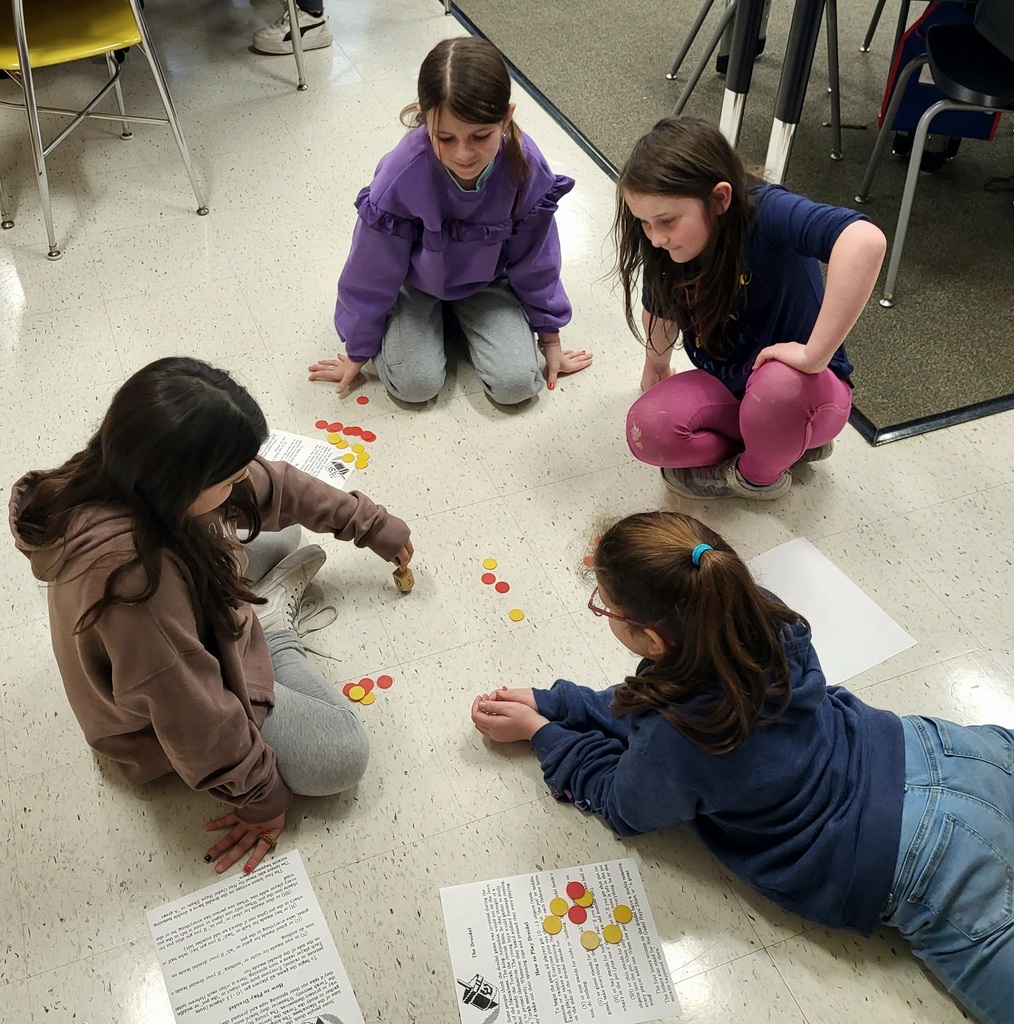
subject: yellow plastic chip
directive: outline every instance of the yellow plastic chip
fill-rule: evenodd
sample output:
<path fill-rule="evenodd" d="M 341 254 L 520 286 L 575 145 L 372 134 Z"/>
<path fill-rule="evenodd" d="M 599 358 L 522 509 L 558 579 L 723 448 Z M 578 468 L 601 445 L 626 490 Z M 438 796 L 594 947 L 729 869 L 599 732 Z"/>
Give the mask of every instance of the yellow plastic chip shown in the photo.
<path fill-rule="evenodd" d="M 350 688 L 348 695 L 351 700 L 358 702 L 362 701 L 367 694 L 367 691 L 361 686 L 357 685 Z"/>
<path fill-rule="evenodd" d="M 369 464 L 369 460 L 368 456 L 363 455 L 359 455 L 355 460 L 355 468 L 360 469 L 366 468 Z"/>
<path fill-rule="evenodd" d="M 341 434 L 337 432 L 331 432 L 326 435 L 327 441 L 333 444 L 337 444 L 341 441 L 344 440 Z"/>
<path fill-rule="evenodd" d="M 621 924 L 628 924 L 632 919 L 632 911 L 630 907 L 625 905 L 617 905 L 613 911 L 613 917 L 615 921 Z"/>
<path fill-rule="evenodd" d="M 617 924 L 609 924 L 604 927 L 602 935 L 606 942 L 613 944 L 619 943 L 623 937 L 623 931 Z"/>
<path fill-rule="evenodd" d="M 357 443 L 351 445 L 351 451 L 357 453 L 361 453 L 365 451 L 365 447 L 361 444 Z"/>
<path fill-rule="evenodd" d="M 361 698 L 360 703 L 363 705 L 370 705 L 374 703 L 376 699 L 376 696 L 372 691 L 367 693 Z"/>
<path fill-rule="evenodd" d="M 580 939 L 581 945 L 587 950 L 595 950 L 600 944 L 600 940 L 598 934 L 592 931 L 586 931 L 581 934 Z"/>
<path fill-rule="evenodd" d="M 563 928 L 563 923 L 558 916 L 551 915 L 544 918 L 542 925 L 545 931 L 549 934 L 554 935 L 560 933 Z"/>
<path fill-rule="evenodd" d="M 567 912 L 569 908 L 567 901 L 561 897 L 556 897 L 550 901 L 549 906 L 550 912 L 558 917 L 563 917 Z"/>
<path fill-rule="evenodd" d="M 575 904 L 586 909 L 591 906 L 594 901 L 594 897 L 591 891 L 587 891 L 580 897 L 574 900 Z"/>
<path fill-rule="evenodd" d="M 510 620 L 517 622 L 524 620 L 524 612 L 520 609 L 513 609 L 508 613 Z"/>
<path fill-rule="evenodd" d="M 495 559 L 491 558 L 486 558 L 482 563 L 482 567 L 487 570 L 492 570 L 496 568 L 498 563 Z"/>
<path fill-rule="evenodd" d="M 355 460 L 356 456 L 351 453 L 347 453 L 342 456 L 342 460 L 347 463 L 353 462 Z"/>
<path fill-rule="evenodd" d="M 340 438 L 340 440 L 333 442 L 338 449 L 344 449 L 348 447 L 348 442 L 344 438 Z"/>

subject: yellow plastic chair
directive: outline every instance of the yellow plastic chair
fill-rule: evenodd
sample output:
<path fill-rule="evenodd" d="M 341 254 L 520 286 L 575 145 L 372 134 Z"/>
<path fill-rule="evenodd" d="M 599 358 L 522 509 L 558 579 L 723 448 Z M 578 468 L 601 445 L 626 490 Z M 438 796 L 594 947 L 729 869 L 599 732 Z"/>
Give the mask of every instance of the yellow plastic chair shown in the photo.
<path fill-rule="evenodd" d="M 27 112 L 36 173 L 49 244 L 48 258 L 57 261 L 63 254 L 56 244 L 45 158 L 87 118 L 121 121 L 125 140 L 132 137 L 131 123 L 168 125 L 172 131 L 191 182 L 201 216 L 208 213 L 163 72 L 137 0 L 71 0 L 54 4 L 51 0 L 0 0 L 0 68 L 8 73 L 24 91 L 25 104 L 0 101 L 1 105 L 19 107 Z M 89 58 L 104 54 L 110 79 L 81 111 L 37 106 L 32 70 Z M 134 47 L 144 54 L 150 66 L 167 117 L 161 118 L 126 115 L 119 78 L 121 69 L 112 52 Z M 71 117 L 71 121 L 47 146 L 42 140 L 39 113 L 48 113 Z M 102 113 L 95 109 L 110 92 L 114 93 L 118 114 Z M 3 187 L 0 183 L 0 213 L 5 228 L 13 225 L 4 206 Z"/>

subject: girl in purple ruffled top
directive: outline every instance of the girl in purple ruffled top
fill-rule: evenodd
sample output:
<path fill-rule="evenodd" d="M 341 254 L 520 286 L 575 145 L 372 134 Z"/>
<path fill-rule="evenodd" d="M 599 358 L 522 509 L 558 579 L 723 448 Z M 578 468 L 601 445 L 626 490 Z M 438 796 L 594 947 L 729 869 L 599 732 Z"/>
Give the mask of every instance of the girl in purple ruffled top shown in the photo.
<path fill-rule="evenodd" d="M 536 145 L 514 122 L 510 79 L 499 51 L 486 40 L 465 37 L 443 40 L 425 58 L 418 78 L 418 101 L 402 111 L 402 121 L 412 129 L 379 163 L 373 182 L 357 196 L 358 218 L 349 255 L 339 281 L 335 325 L 346 352 L 310 365 L 310 380 L 334 381 L 344 396 L 370 358 L 390 395 L 409 403 L 427 402 L 442 389 L 446 373 L 445 313 L 454 319 L 467 342 L 470 356 L 489 398 L 502 405 L 516 405 L 536 395 L 544 385 L 538 352 L 544 356 L 549 389 L 554 388 L 559 374 L 577 372 L 592 363 L 590 352 L 563 350 L 559 332 L 571 319 L 571 306 L 560 280 L 561 252 L 554 215 L 560 198 L 573 189 L 573 179 L 553 174 Z"/>

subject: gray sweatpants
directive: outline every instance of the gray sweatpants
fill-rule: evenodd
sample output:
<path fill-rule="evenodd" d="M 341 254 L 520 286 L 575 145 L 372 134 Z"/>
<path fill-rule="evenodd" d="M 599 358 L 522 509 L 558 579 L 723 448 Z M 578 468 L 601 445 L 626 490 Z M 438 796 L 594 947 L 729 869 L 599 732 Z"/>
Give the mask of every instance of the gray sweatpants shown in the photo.
<path fill-rule="evenodd" d="M 534 396 L 543 386 L 534 334 L 519 300 L 505 281 L 499 281 L 467 298 L 448 303 L 465 337 L 472 362 L 488 396 L 499 404 L 514 405 Z M 382 384 L 395 397 L 408 403 L 421 403 L 433 398 L 443 386 L 446 370 L 446 353 L 443 313 L 444 301 L 406 285 L 401 290 L 389 317 L 381 351 L 373 359 Z"/>
<path fill-rule="evenodd" d="M 341 792 L 357 784 L 365 773 L 369 755 L 368 740 L 361 724 L 340 693 L 324 680 L 309 661 L 295 631 L 281 630 L 268 633 L 266 637 L 275 673 L 275 705 L 268 714 L 261 731 L 264 741 L 275 751 L 279 773 L 292 791 L 305 796 L 323 796 Z M 247 576 L 253 583 L 264 576 L 282 559 L 298 547 L 301 534 L 297 525 L 277 533 L 263 533 L 245 547 L 250 561 Z"/>

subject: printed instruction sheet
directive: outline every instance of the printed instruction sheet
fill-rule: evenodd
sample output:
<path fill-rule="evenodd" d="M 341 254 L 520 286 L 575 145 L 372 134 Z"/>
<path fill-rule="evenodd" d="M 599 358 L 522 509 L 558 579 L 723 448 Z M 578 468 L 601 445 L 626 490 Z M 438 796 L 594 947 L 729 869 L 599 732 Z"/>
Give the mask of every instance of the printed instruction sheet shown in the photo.
<path fill-rule="evenodd" d="M 785 543 L 758 556 L 747 563 L 756 581 L 809 621 L 814 645 L 828 684 L 836 686 L 915 645 L 916 641 L 808 540 L 800 538 Z"/>
<path fill-rule="evenodd" d="M 250 875 L 238 874 L 146 913 L 177 1024 L 365 1024 L 362 1014 L 298 851 L 261 864 Z"/>
<path fill-rule="evenodd" d="M 589 1024 L 605 1020 L 615 1024 L 643 1024 L 681 1015 L 636 862 L 629 858 L 443 888 L 441 898 L 461 1024 Z"/>
<path fill-rule="evenodd" d="M 355 472 L 354 465 L 343 461 L 342 452 L 326 441 L 278 430 L 272 430 L 257 454 L 269 461 L 283 461 L 340 489 L 344 489 Z"/>

